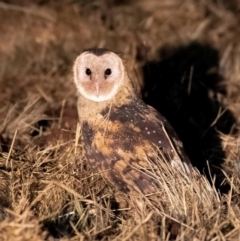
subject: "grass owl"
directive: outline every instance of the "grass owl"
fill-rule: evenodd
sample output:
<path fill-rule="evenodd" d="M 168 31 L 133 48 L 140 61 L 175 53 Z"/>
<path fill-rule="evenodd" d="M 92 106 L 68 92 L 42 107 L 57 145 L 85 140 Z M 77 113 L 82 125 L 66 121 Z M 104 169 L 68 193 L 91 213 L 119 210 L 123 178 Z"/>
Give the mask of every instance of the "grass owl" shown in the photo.
<path fill-rule="evenodd" d="M 81 128 L 83 145 L 86 158 L 89 164 L 94 172 L 100 172 L 104 179 L 114 188 L 125 193 L 128 193 L 133 190 L 137 190 L 144 194 L 148 194 L 154 192 L 157 184 L 156 180 L 156 176 L 152 170 L 154 165 L 160 162 L 165 162 L 178 169 L 180 172 L 191 173 L 192 167 L 181 142 L 173 129 L 166 119 L 152 107 L 144 103 L 134 90 L 122 59 L 116 54 L 106 49 L 89 49 L 84 51 L 75 61 L 73 70 L 74 74 L 74 81 L 76 85 L 78 93 L 78 112 Z"/>

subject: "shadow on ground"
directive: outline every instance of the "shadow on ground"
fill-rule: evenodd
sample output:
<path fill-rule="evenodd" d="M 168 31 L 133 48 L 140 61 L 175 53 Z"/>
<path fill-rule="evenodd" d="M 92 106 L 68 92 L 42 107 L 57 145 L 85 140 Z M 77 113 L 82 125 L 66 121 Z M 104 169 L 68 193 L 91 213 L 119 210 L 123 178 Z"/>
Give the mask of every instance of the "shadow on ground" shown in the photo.
<path fill-rule="evenodd" d="M 228 185 L 221 184 L 224 178 L 220 169 L 225 157 L 225 154 L 221 146 L 221 141 L 217 130 L 225 134 L 229 134 L 235 122 L 233 115 L 227 110 L 215 121 L 219 112 L 225 108 L 218 102 L 216 97 L 217 93 L 226 94 L 225 88 L 221 84 L 224 78 L 218 73 L 219 63 L 219 55 L 217 51 L 208 45 L 203 45 L 196 43 L 192 43 L 186 46 L 174 49 L 166 48 L 159 50 L 159 62 L 149 62 L 143 67 L 145 88 L 143 90 L 143 98 L 146 103 L 154 107 L 167 118 L 174 128 L 183 142 L 185 149 L 193 164 L 203 173 L 208 175 L 207 160 L 208 160 L 212 175 L 216 174 L 216 187 L 222 192 L 228 191 Z"/>

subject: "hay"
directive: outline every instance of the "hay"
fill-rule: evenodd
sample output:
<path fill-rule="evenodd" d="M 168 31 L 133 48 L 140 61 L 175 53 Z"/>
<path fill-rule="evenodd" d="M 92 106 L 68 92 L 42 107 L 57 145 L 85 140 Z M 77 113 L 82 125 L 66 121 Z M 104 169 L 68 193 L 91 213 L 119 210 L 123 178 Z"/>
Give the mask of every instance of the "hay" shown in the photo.
<path fill-rule="evenodd" d="M 239 140 L 238 136 L 240 105 L 239 94 L 240 66 L 239 61 L 240 45 L 238 40 L 240 19 L 239 14 L 240 4 L 237 0 L 227 4 L 220 1 L 166 0 L 117 1 L 110 0 L 87 3 L 83 1 L 42 1 L 13 0 L 0 4 L 0 93 L 0 240 L 100 240 L 238 240 L 240 235 L 239 185 Z M 119 202 L 119 194 L 110 188 L 99 175 L 91 172 L 82 154 L 81 143 L 77 141 L 77 132 L 76 92 L 72 79 L 72 65 L 74 60 L 81 51 L 90 47 L 106 47 L 122 55 L 136 89 L 148 103 L 154 105 L 167 117 L 179 134 L 193 163 L 208 176 L 209 180 L 198 173 L 191 179 L 173 170 L 167 165 L 155 167 L 164 171 L 156 176 L 160 184 L 159 193 L 146 197 L 127 197 L 120 194 L 121 199 L 128 200 L 127 206 Z"/>

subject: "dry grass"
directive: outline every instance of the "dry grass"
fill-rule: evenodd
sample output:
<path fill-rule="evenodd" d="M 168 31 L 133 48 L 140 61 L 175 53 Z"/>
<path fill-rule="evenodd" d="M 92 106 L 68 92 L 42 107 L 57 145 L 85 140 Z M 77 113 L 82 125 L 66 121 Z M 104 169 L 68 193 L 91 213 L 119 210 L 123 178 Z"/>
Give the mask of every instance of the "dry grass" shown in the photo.
<path fill-rule="evenodd" d="M 239 16 L 240 2 L 237 0 L 224 4 L 220 1 L 208 0 L 161 0 L 121 1 L 113 0 L 85 2 L 80 0 L 76 1 L 46 1 L 11 0 L 0 3 L 0 183 L 0 240 L 99 240 L 240 240 L 240 188 L 239 139 L 238 135 L 240 106 L 239 92 L 240 70 Z M 119 194 L 110 189 L 98 174 L 92 174 L 82 155 L 81 144 L 76 141 L 77 118 L 76 105 L 76 93 L 72 78 L 72 64 L 77 55 L 84 49 L 90 47 L 105 47 L 122 54 L 137 91 L 150 103 L 154 94 L 148 86 L 151 80 L 145 78 L 147 65 L 159 66 L 158 73 L 152 75 L 153 79 L 160 76 L 160 81 L 178 78 L 181 84 L 176 93 L 170 88 L 167 101 L 163 106 L 175 106 L 180 112 L 173 108 L 161 109 L 171 122 L 172 112 L 181 113 L 199 129 L 203 127 L 200 132 L 211 145 L 207 146 L 201 145 L 200 152 L 188 150 L 191 157 L 203 154 L 205 162 L 209 161 L 210 168 L 216 164 L 211 162 L 221 152 L 224 163 L 216 169 L 222 168 L 229 187 L 228 192 L 220 192 L 222 183 L 218 184 L 216 188 L 209 184 L 217 183 L 218 177 L 212 174 L 209 180 L 199 174 L 191 178 L 178 173 L 163 163 L 154 170 L 161 170 L 160 174 L 154 174 L 161 185 L 158 193 L 149 197 L 124 197 L 129 199 L 130 207 L 119 208 Z M 202 103 L 203 108 L 196 107 L 199 114 L 196 119 L 193 112 L 185 111 L 181 87 L 186 95 L 197 94 L 200 101 L 208 99 Z M 200 86 L 196 84 L 204 70 L 203 76 L 207 81 L 200 84 L 205 91 L 193 92 Z M 176 128 L 186 145 L 194 141 L 186 134 L 181 134 L 181 129 Z M 220 78 L 214 86 L 211 81 L 216 81 L 216 76 Z M 203 125 L 206 119 L 210 120 L 208 125 Z M 216 138 L 221 145 L 214 145 Z M 203 112 L 205 108 L 210 107 L 209 112 Z M 210 53 L 216 53 L 216 59 Z M 190 60 L 189 66 L 184 64 Z M 162 94 L 156 93 L 160 99 Z"/>

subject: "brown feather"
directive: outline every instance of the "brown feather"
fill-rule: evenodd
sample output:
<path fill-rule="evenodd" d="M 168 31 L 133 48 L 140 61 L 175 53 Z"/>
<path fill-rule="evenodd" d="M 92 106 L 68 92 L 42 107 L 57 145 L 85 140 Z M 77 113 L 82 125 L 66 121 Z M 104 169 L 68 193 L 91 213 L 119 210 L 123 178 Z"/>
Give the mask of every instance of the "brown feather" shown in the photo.
<path fill-rule="evenodd" d="M 102 175 L 113 184 L 114 187 L 125 192 L 128 192 L 135 187 L 145 194 L 153 193 L 156 183 L 152 177 L 144 171 L 152 167 L 147 160 L 148 159 L 154 162 L 159 161 L 155 150 L 161 151 L 168 162 L 175 158 L 183 161 L 189 164 L 189 161 L 183 150 L 181 142 L 178 139 L 176 134 L 164 117 L 163 117 L 151 107 L 147 106 L 143 101 L 136 97 L 129 103 L 118 107 L 112 106 L 108 106 L 99 113 L 104 126 L 99 123 L 97 125 L 87 121 L 83 121 L 82 135 L 85 146 L 86 156 L 88 160 L 94 171 L 101 171 Z M 169 132 L 170 140 L 166 135 L 164 128 Z M 176 147 L 177 153 L 173 147 Z M 181 154 L 181 159 L 179 157 Z"/>

